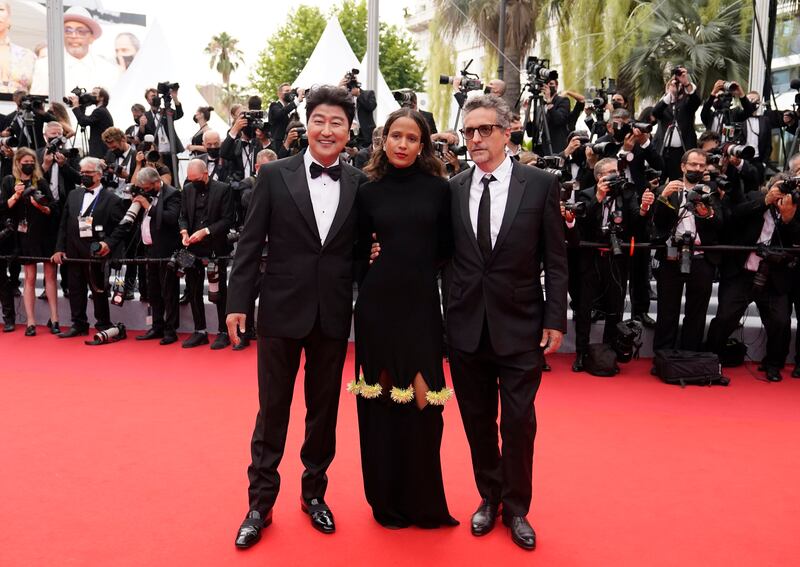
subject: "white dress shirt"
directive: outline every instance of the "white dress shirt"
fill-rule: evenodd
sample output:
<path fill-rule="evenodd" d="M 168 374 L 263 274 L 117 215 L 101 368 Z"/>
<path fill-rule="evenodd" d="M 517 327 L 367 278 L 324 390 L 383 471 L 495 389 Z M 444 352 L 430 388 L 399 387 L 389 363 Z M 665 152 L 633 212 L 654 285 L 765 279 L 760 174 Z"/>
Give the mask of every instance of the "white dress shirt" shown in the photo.
<path fill-rule="evenodd" d="M 763 223 L 761 232 L 758 240 L 758 244 L 769 244 L 776 228 L 776 223 L 775 218 L 771 209 L 769 209 L 763 213 L 764 222 Z M 748 257 L 745 266 L 746 269 L 754 272 L 757 271 L 762 260 L 763 259 L 754 252 L 751 252 Z"/>
<path fill-rule="evenodd" d="M 87 210 L 92 204 L 95 199 L 99 199 L 100 193 L 102 190 L 102 185 L 98 184 L 94 189 L 94 193 L 84 192 L 82 204 L 81 209 L 79 214 L 83 216 L 87 214 Z"/>
<path fill-rule="evenodd" d="M 320 242 L 324 244 L 338 207 L 340 196 L 340 181 L 335 181 L 324 173 L 315 179 L 310 176 L 310 165 L 314 162 L 322 166 L 317 160 L 312 157 L 310 150 L 305 150 L 304 155 L 304 166 L 314 214 L 320 238 Z M 338 159 L 331 165 L 339 165 Z"/>
<path fill-rule="evenodd" d="M 759 146 L 760 124 L 758 116 L 752 116 L 747 118 L 745 127 L 746 135 L 746 145 L 751 146 L 755 149 L 755 158 L 759 158 Z"/>
<path fill-rule="evenodd" d="M 151 220 L 150 212 L 154 210 L 153 208 L 158 202 L 158 200 L 160 193 L 159 191 L 159 195 L 155 196 L 149 208 L 145 211 L 143 219 L 141 225 L 141 232 L 142 242 L 146 245 L 152 245 L 153 241 L 152 239 L 152 235 L 150 226 Z"/>
<path fill-rule="evenodd" d="M 495 179 L 489 184 L 490 198 L 491 243 L 494 248 L 498 236 L 505 212 L 513 163 L 510 157 L 506 157 L 494 171 L 486 172 L 476 165 L 473 174 L 470 188 L 469 201 L 469 210 L 472 227 L 477 239 L 477 222 L 479 205 L 484 186 L 482 180 L 486 175 L 493 175 Z"/>

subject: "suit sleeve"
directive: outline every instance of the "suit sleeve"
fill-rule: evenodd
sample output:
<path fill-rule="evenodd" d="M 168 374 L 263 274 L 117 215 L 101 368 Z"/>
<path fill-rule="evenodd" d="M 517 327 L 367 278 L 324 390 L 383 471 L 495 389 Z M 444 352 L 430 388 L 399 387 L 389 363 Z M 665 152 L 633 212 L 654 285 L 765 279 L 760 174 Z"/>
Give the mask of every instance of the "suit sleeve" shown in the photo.
<path fill-rule="evenodd" d="M 178 228 L 180 232 L 184 230 L 189 231 L 189 226 L 186 194 L 187 188 L 185 185 L 183 191 L 181 191 L 180 212 L 179 211 Z"/>
<path fill-rule="evenodd" d="M 217 220 L 208 226 L 211 237 L 217 237 L 220 235 L 224 236 L 234 224 L 234 217 L 232 195 L 232 191 L 229 185 L 224 184 L 224 188 L 221 194 L 221 204 L 222 216 Z"/>
<path fill-rule="evenodd" d="M 566 98 L 560 97 L 559 98 L 556 105 L 548 112 L 548 116 L 553 126 L 563 126 L 568 124 L 570 111 L 569 102 Z"/>
<path fill-rule="evenodd" d="M 259 171 L 252 199 L 238 245 L 228 285 L 227 313 L 247 313 L 249 306 L 249 299 L 259 274 L 260 259 L 265 240 L 269 232 L 271 209 L 271 177 L 279 175 L 277 167 L 272 171 L 264 165 Z"/>
<path fill-rule="evenodd" d="M 161 220 L 163 224 L 171 227 L 175 230 L 178 230 L 179 216 L 180 218 L 182 203 L 181 192 L 176 190 L 174 195 L 169 200 L 164 203 L 164 207 L 162 211 L 162 218 Z"/>
<path fill-rule="evenodd" d="M 224 159 L 232 162 L 236 160 L 238 156 L 236 154 L 236 140 L 228 133 L 221 144 L 220 149 L 220 156 Z"/>
<path fill-rule="evenodd" d="M 557 179 L 553 179 L 549 186 L 544 209 L 540 237 L 543 242 L 543 254 L 545 277 L 545 288 L 546 300 L 544 307 L 543 327 L 547 329 L 555 329 L 565 333 L 567 329 L 567 297 L 568 277 L 566 247 L 564 238 L 563 219 L 560 213 L 560 187 Z"/>
<path fill-rule="evenodd" d="M 362 90 L 360 94 L 357 99 L 357 103 L 360 108 L 370 113 L 374 111 L 377 107 L 377 102 L 376 98 L 375 91 L 371 90 Z"/>
<path fill-rule="evenodd" d="M 700 115 L 702 124 L 704 125 L 706 129 L 711 129 L 713 120 L 713 112 L 711 108 L 715 97 L 709 96 L 703 104 Z"/>
<path fill-rule="evenodd" d="M 68 217 L 73 214 L 69 206 L 69 199 L 72 197 L 68 195 L 67 200 L 61 215 L 55 249 L 56 252 L 65 252 L 66 236 Z"/>

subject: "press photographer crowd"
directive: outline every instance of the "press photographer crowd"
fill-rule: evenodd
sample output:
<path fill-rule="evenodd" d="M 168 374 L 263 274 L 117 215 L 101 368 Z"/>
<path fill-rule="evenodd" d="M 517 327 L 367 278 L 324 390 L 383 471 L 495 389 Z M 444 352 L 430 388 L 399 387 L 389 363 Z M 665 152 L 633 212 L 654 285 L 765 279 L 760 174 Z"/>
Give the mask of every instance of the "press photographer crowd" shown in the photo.
<path fill-rule="evenodd" d="M 476 128 L 437 129 L 432 114 L 417 108 L 417 94 L 406 88 L 392 93 L 401 107 L 420 111 L 430 131 L 429 143 L 450 178 L 472 166 L 465 142 L 491 136 L 496 127 L 504 134 L 509 158 L 556 175 L 561 185 L 561 211 L 569 265 L 569 298 L 574 320 L 576 356 L 571 369 L 612 376 L 638 352 L 644 328 L 652 328 L 656 368 L 665 352 L 734 366 L 743 362 L 747 347 L 733 338 L 748 307 L 755 302 L 766 336 L 766 353 L 759 366 L 768 381 L 779 381 L 790 350 L 793 308 L 800 311 L 800 219 L 795 217 L 800 196 L 800 154 L 796 153 L 797 111 L 771 109 L 756 90 L 748 92 L 737 82 L 718 80 L 709 93 L 700 93 L 688 68 L 679 65 L 670 71 L 662 98 L 636 112 L 631 97 L 608 78 L 586 94 L 559 90 L 558 74 L 547 61 L 530 56 L 526 66 L 528 80 L 506 127 L 502 120 Z M 311 89 L 284 83 L 267 106 L 257 95 L 232 108 L 230 130 L 217 133 L 208 126 L 213 107 L 200 107 L 193 112 L 198 131 L 189 141 L 176 137 L 173 121 L 185 119 L 177 83 L 164 82 L 143 91 L 143 101 L 132 104 L 130 124 L 116 126 L 107 108 L 111 94 L 103 87 L 73 89 L 61 102 L 15 92 L 16 111 L 0 119 L 0 295 L 6 332 L 14 332 L 20 296 L 25 313 L 25 335 L 35 336 L 37 266 L 42 263 L 50 332 L 64 339 L 89 335 L 88 298 L 92 296 L 96 334 L 85 342 L 96 345 L 126 338 L 125 325 L 114 324 L 113 308 L 135 299 L 148 303 L 148 330 L 136 340 L 157 340 L 164 346 L 178 341 L 179 304 L 190 303 L 195 331 L 181 344 L 185 349 L 210 344 L 204 300 L 216 305 L 218 327 L 211 349 L 224 349 L 232 344 L 225 323 L 228 272 L 262 164 L 303 152 L 309 142 L 301 106 Z M 338 84 L 356 104 L 349 142 L 339 159 L 363 170 L 386 141 L 382 126 L 375 125 L 376 93 L 362 88 L 357 69 L 351 69 Z M 468 66 L 456 76 L 441 76 L 439 89 L 451 89 L 460 109 L 474 96 L 503 97 L 506 83 L 472 75 Z M 254 289 L 236 350 L 244 349 L 255 336 L 254 318 L 258 289 Z M 62 331 L 57 307 L 58 279 L 63 295 L 69 298 L 72 323 Z M 718 307 L 709 325 L 705 324 L 714 283 L 718 282 Z M 603 343 L 589 344 L 592 324 L 603 324 Z M 800 377 L 800 336 L 796 335 L 793 376 Z M 442 274 L 445 315 L 448 268 Z M 260 271 L 270 262 L 266 242 Z M 624 319 L 628 300 L 632 317 Z"/>

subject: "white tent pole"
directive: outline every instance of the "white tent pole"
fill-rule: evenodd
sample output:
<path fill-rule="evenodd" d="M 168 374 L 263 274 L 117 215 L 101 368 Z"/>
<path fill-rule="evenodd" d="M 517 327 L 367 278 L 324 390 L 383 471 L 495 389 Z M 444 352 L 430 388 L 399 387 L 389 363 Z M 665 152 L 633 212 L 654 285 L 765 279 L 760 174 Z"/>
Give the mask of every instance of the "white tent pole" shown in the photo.
<path fill-rule="evenodd" d="M 367 60 L 366 79 L 365 88 L 372 90 L 376 90 L 378 86 L 379 35 L 379 19 L 378 0 L 368 0 L 368 18 L 367 41 Z"/>
<path fill-rule="evenodd" d="M 49 96 L 50 100 L 59 100 L 66 92 L 64 81 L 64 48 L 63 25 L 63 0 L 47 0 L 47 31 Z"/>

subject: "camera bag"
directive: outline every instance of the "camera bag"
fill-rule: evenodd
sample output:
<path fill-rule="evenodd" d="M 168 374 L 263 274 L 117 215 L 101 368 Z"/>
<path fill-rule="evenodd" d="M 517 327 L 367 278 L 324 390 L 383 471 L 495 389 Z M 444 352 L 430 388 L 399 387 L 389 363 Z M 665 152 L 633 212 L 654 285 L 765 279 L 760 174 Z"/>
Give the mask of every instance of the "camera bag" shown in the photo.
<path fill-rule="evenodd" d="M 715 353 L 687 351 L 674 349 L 662 349 L 654 352 L 654 364 L 652 373 L 659 377 L 664 383 L 684 386 L 689 385 L 720 385 L 727 386 L 730 380 L 722 375 L 719 358 Z"/>
<path fill-rule="evenodd" d="M 740 366 L 744 363 L 748 350 L 746 345 L 737 339 L 733 338 L 729 338 L 723 348 L 719 355 L 720 362 L 723 367 L 736 367 Z"/>
<path fill-rule="evenodd" d="M 617 354 L 609 344 L 603 343 L 594 343 L 589 345 L 584 360 L 584 370 L 593 375 L 597 376 L 606 377 L 615 376 L 620 370 L 617 364 Z"/>

